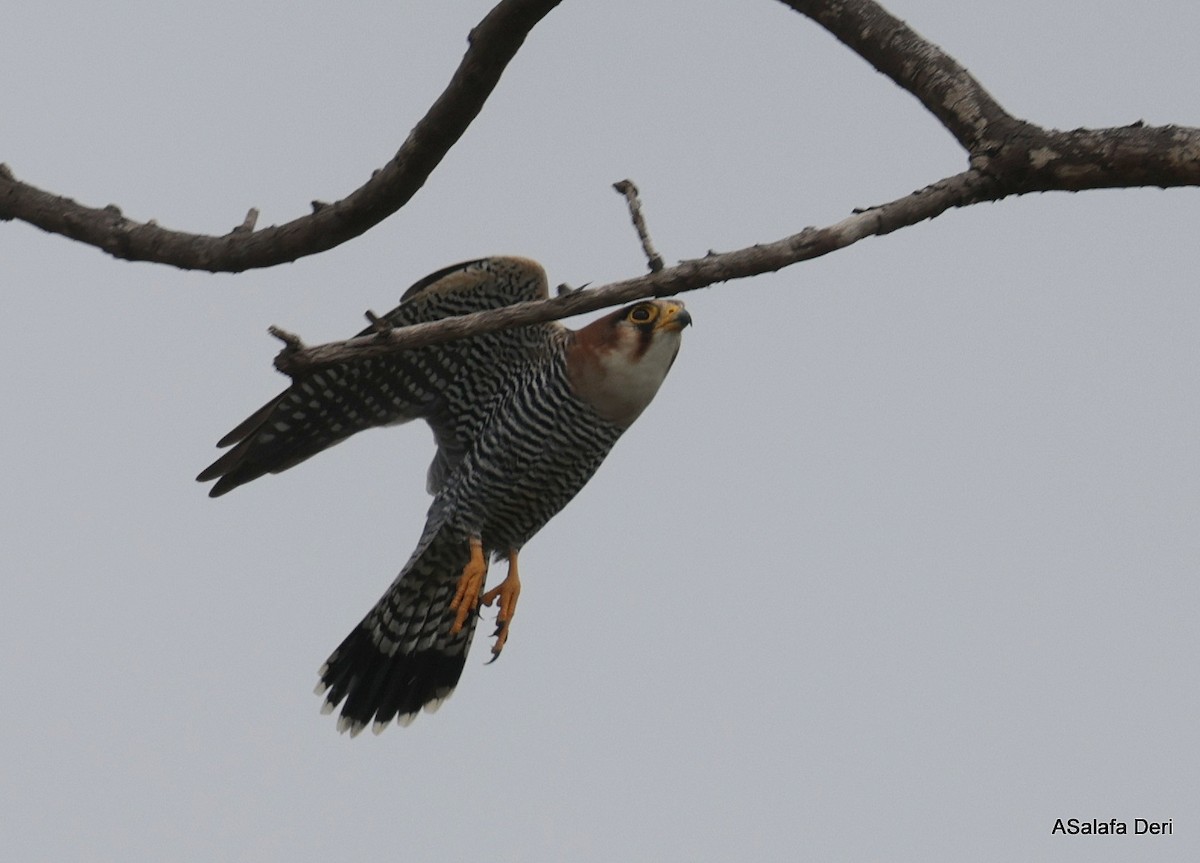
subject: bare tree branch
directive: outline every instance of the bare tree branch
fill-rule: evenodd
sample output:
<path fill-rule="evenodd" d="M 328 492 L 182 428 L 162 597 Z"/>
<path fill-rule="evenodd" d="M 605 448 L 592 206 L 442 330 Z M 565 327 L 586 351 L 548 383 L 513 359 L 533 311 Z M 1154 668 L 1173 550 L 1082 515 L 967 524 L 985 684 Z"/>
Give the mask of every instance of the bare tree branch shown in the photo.
<path fill-rule="evenodd" d="M 511 327 L 557 319 L 654 296 L 669 296 L 710 286 L 716 283 L 773 272 L 798 262 L 824 255 L 873 235 L 881 235 L 935 216 L 950 208 L 995 198 L 995 181 L 972 169 L 886 204 L 857 213 L 824 229 L 812 227 L 778 241 L 724 253 L 711 252 L 703 258 L 688 260 L 650 274 L 552 298 L 405 327 L 349 340 L 299 348 L 299 339 L 274 327 L 271 333 L 289 344 L 275 359 L 277 369 L 295 377 L 327 365 L 378 355 Z"/>
<path fill-rule="evenodd" d="M 19 219 L 51 232 L 97 247 L 118 258 L 161 263 L 181 268 L 221 272 L 236 272 L 284 263 L 329 249 L 363 233 L 402 207 L 417 191 L 478 114 L 510 60 L 515 56 L 529 31 L 562 0 L 501 0 L 470 33 L 468 50 L 445 90 L 413 129 L 392 160 L 349 196 L 332 204 L 314 205 L 313 213 L 284 224 L 254 231 L 250 220 L 222 237 L 167 230 L 152 221 L 139 222 L 126 218 L 117 206 L 89 207 L 17 180 L 9 167 L 0 164 L 0 221 Z"/>
<path fill-rule="evenodd" d="M 559 297 L 314 347 L 287 347 L 276 359 L 277 368 L 293 376 L 320 366 L 515 326 L 556 319 L 649 297 L 680 293 L 776 270 L 936 216 L 948 209 L 1035 191 L 1066 191 L 1118 187 L 1200 185 L 1200 129 L 1180 126 L 1147 127 L 1140 123 L 1107 129 L 1047 130 L 1008 114 L 959 63 L 871 0 L 780 0 L 815 21 L 918 99 L 967 150 L 970 169 L 885 204 L 862 211 L 826 228 L 810 228 L 771 243 L 686 261 L 651 274 Z"/>
<path fill-rule="evenodd" d="M 1200 129 L 1176 126 L 1146 127 L 1140 123 L 1109 129 L 1047 130 L 1008 114 L 958 62 L 871 0 L 780 0 L 822 26 L 922 103 L 967 151 L 968 170 L 824 228 L 809 228 L 775 242 L 692 260 L 644 276 L 561 297 L 316 347 L 306 347 L 293 335 L 275 364 L 291 375 L 322 365 L 513 326 L 560 318 L 646 297 L 674 294 L 778 269 L 941 214 L 945 209 L 1031 192 L 1119 187 L 1200 185 Z M 6 167 L 0 165 L 0 219 L 18 218 L 102 248 L 119 257 L 162 262 L 185 268 L 233 271 L 276 264 L 328 249 L 368 229 L 407 202 L 474 118 L 531 28 L 557 4 L 557 0 L 502 0 L 471 33 L 471 44 L 449 85 L 386 167 L 347 199 L 331 204 L 314 203 L 313 214 L 281 226 L 254 232 L 252 215 L 224 238 L 182 234 L 124 218 L 116 206 L 90 209 L 16 181 Z"/>

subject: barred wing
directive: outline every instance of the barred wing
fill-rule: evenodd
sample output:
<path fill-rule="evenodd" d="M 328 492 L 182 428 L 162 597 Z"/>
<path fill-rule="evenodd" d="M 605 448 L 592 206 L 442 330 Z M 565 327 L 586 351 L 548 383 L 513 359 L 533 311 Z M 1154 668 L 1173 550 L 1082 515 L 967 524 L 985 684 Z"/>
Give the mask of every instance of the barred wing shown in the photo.
<path fill-rule="evenodd" d="M 563 329 L 553 323 L 521 327 L 331 366 L 293 380 L 291 386 L 224 436 L 217 445 L 233 447 L 196 477 L 201 482 L 217 480 L 209 493 L 214 498 L 265 474 L 281 472 L 363 429 L 424 418 L 433 428 L 439 451 L 429 472 L 429 491 L 435 492 L 475 438 L 497 394 L 522 364 L 548 349 Z M 467 262 L 436 272 L 413 285 L 384 320 L 397 327 L 506 306 L 548 296 L 546 273 L 535 261 L 513 257 L 494 257 Z"/>

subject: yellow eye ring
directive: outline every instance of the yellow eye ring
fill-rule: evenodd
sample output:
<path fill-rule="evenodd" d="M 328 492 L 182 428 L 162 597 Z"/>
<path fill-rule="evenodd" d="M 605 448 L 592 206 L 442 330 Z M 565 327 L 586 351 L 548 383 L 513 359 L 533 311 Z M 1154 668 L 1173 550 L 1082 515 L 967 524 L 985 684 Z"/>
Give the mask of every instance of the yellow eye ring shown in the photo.
<path fill-rule="evenodd" d="M 631 322 L 639 324 L 651 321 L 655 316 L 657 309 L 653 305 L 645 304 L 636 306 L 630 311 L 628 317 Z"/>

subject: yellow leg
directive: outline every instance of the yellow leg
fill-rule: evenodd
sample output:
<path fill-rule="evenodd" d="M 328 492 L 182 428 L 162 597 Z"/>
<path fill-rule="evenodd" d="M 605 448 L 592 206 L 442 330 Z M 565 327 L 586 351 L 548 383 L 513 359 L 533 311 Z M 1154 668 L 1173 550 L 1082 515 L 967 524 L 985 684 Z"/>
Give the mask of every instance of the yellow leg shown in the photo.
<path fill-rule="evenodd" d="M 470 537 L 470 558 L 462 572 L 453 598 L 449 608 L 457 613 L 450 633 L 455 634 L 461 631 L 469 616 L 477 608 L 477 598 L 483 586 L 487 568 L 483 553 L 481 541 L 479 537 Z"/>
<path fill-rule="evenodd" d="M 508 571 L 504 580 L 497 586 L 483 595 L 481 602 L 490 607 L 494 601 L 498 600 L 497 628 L 495 633 L 496 641 L 492 649 L 493 658 L 498 657 L 504 646 L 508 637 L 510 620 L 512 620 L 520 593 L 520 583 L 517 560 L 518 554 L 517 549 L 510 549 L 508 555 Z"/>

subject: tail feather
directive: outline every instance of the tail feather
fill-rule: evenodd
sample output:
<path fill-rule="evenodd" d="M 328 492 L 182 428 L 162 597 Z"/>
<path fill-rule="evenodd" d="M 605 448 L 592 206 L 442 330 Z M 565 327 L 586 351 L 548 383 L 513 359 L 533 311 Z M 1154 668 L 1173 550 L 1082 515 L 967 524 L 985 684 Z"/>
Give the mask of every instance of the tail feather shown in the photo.
<path fill-rule="evenodd" d="M 331 712 L 341 705 L 338 729 L 355 735 L 370 723 L 378 734 L 395 718 L 400 725 L 408 725 L 422 708 L 432 711 L 453 692 L 464 667 L 477 617 L 472 613 L 459 633 L 451 633 L 456 614 L 449 608 L 459 577 L 469 558 L 468 540 L 439 532 L 422 544 L 385 595 L 330 656 L 320 670 L 317 693 L 326 696 L 322 712 Z"/>

